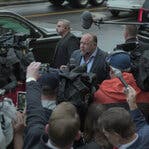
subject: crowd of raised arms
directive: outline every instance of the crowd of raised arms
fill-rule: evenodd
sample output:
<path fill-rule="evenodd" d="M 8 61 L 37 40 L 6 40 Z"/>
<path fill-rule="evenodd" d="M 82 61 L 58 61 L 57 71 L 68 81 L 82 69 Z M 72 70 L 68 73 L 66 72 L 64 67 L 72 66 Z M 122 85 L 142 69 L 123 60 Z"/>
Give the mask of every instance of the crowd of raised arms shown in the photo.
<path fill-rule="evenodd" d="M 69 20 L 61 19 L 57 23 L 56 29 L 61 38 L 57 44 L 49 70 L 41 73 L 41 68 L 42 64 L 39 62 L 35 62 L 33 54 L 27 53 L 24 58 L 22 53 L 17 53 L 11 49 L 4 55 L 0 55 L 0 114 L 0 149 L 149 149 L 149 66 L 148 49 L 139 43 L 137 36 L 137 26 L 133 25 L 126 25 L 124 29 L 124 35 L 125 43 L 115 46 L 112 52 L 108 53 L 102 50 L 98 46 L 98 41 L 96 35 L 89 33 L 83 34 L 79 42 L 77 37 L 71 33 Z M 17 96 L 14 96 L 14 91 Z"/>

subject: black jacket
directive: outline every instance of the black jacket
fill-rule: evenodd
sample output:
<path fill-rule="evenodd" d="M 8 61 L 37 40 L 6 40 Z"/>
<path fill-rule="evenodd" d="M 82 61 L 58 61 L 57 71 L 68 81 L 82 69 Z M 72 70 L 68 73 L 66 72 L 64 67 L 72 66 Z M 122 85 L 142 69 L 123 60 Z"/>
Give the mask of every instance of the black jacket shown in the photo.
<path fill-rule="evenodd" d="M 51 111 L 50 110 L 46 110 L 42 107 L 41 100 L 41 88 L 37 81 L 31 81 L 26 84 L 26 88 L 27 94 L 26 93 L 27 109 L 27 117 L 26 121 L 27 125 L 25 132 L 24 143 L 23 149 L 38 149 L 39 145 L 40 147 L 40 149 L 47 149 L 47 148 L 41 140 L 41 135 L 42 137 L 45 133 L 45 125 L 46 125 L 48 120 L 51 113 Z"/>
<path fill-rule="evenodd" d="M 96 55 L 92 66 L 90 72 L 95 73 L 97 78 L 97 83 L 100 84 L 101 82 L 109 77 L 109 68 L 107 64 L 106 63 L 105 59 L 107 55 L 107 53 L 98 48 L 97 49 L 97 53 Z M 76 65 L 78 65 L 79 67 L 82 58 L 81 51 L 82 50 L 76 50 L 72 53 L 71 58 L 75 59 Z"/>
<path fill-rule="evenodd" d="M 73 51 L 79 48 L 79 39 L 71 33 L 68 33 L 65 37 L 61 38 L 59 42 L 58 42 L 56 47 L 55 52 L 53 59 L 53 63 L 52 61 L 53 64 L 51 66 L 55 68 L 59 68 L 62 65 L 66 65 L 69 61 L 71 55 Z"/>

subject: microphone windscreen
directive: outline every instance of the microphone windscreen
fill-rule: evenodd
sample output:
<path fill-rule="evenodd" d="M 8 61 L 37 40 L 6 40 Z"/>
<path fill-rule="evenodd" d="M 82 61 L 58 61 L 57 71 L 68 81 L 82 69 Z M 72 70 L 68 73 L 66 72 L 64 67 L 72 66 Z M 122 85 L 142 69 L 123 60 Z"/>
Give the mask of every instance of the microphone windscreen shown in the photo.
<path fill-rule="evenodd" d="M 89 29 L 91 26 L 93 22 L 92 14 L 88 11 L 84 11 L 81 16 L 81 23 L 82 25 L 81 26 L 85 29 Z"/>

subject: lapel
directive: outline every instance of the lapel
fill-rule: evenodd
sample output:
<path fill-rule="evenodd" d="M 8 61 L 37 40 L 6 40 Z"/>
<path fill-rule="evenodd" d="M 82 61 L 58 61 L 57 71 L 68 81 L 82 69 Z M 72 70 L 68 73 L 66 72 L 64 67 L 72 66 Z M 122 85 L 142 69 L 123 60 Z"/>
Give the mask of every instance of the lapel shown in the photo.
<path fill-rule="evenodd" d="M 93 72 L 97 69 L 97 65 L 100 65 L 100 56 L 103 54 L 99 51 L 101 50 L 97 47 L 97 51 L 96 55 L 94 59 L 94 62 L 93 63 L 90 71 Z"/>
<path fill-rule="evenodd" d="M 61 38 L 58 42 L 56 46 L 54 54 L 53 59 L 55 59 L 58 49 L 58 47 L 62 46 L 62 43 L 68 38 L 69 38 L 70 35 L 71 37 L 71 33 L 68 33 L 66 36 L 62 37 Z"/>
<path fill-rule="evenodd" d="M 79 67 L 81 60 L 82 57 L 81 50 L 80 50 L 77 57 L 76 58 L 76 62 Z"/>

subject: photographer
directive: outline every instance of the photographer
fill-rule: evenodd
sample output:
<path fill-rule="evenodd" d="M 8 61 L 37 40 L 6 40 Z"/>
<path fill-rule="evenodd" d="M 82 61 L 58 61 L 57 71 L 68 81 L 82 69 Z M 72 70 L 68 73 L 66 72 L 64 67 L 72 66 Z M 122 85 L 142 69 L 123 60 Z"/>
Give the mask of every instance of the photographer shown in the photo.
<path fill-rule="evenodd" d="M 149 143 L 149 126 L 145 120 L 140 110 L 138 110 L 138 107 L 136 103 L 136 91 L 130 86 L 128 86 L 127 91 L 125 94 L 127 103 L 128 103 L 130 111 L 130 113 L 123 108 L 118 107 L 114 107 L 109 109 L 103 113 L 101 119 L 98 121 L 100 126 L 102 124 L 103 132 L 109 141 L 109 142 L 115 146 L 119 149 L 148 149 Z"/>
<path fill-rule="evenodd" d="M 149 100 L 148 102 L 149 96 L 149 92 L 144 92 L 137 86 L 136 81 L 134 77 L 130 71 L 131 65 L 131 61 L 130 57 L 128 53 L 123 51 L 115 51 L 115 53 L 113 53 L 107 57 L 107 61 L 110 67 L 110 75 L 111 79 L 104 80 L 97 91 L 96 91 L 94 95 L 95 99 L 95 102 L 109 106 L 107 107 L 120 106 L 125 107 L 127 110 L 128 108 L 126 101 L 125 95 L 123 91 L 124 85 L 126 88 L 129 84 L 130 85 L 135 89 L 136 93 L 136 102 L 137 102 L 139 107 L 142 111 L 145 116 L 146 119 L 149 123 L 149 114 L 148 110 L 149 106 Z"/>

